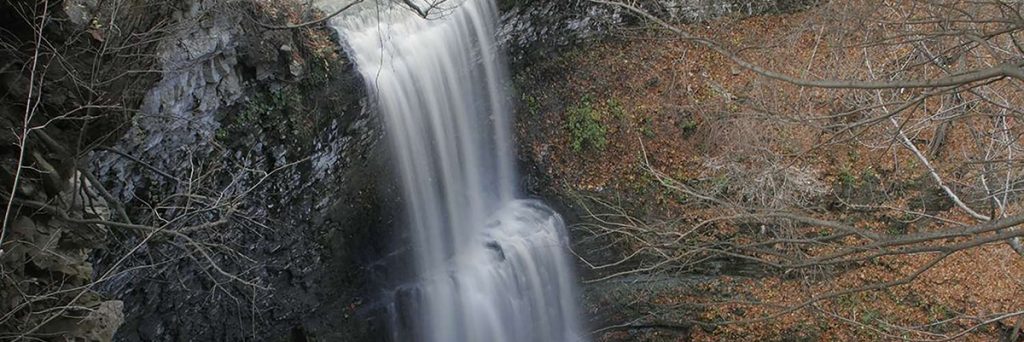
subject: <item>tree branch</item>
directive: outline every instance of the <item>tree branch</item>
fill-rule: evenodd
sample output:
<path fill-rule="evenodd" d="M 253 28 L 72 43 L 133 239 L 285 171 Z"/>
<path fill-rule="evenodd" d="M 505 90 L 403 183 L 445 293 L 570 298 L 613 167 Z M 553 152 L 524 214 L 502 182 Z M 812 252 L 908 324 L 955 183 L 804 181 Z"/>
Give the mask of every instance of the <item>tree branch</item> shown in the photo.
<path fill-rule="evenodd" d="M 876 89 L 931 88 L 957 86 L 990 79 L 1009 77 L 1024 80 L 1024 62 L 1016 61 L 1005 62 L 988 68 L 978 69 L 934 79 L 897 81 L 832 80 L 816 80 L 800 78 L 769 70 L 744 59 L 717 43 L 708 39 L 696 36 L 680 29 L 651 14 L 635 6 L 616 1 L 598 0 L 588 0 L 595 3 L 621 7 L 643 18 L 647 19 L 687 40 L 700 44 L 728 58 L 738 65 L 765 77 L 801 86 L 831 89 L 861 89 L 865 90 Z"/>
<path fill-rule="evenodd" d="M 261 22 L 250 16 L 250 19 L 259 25 L 265 28 L 274 30 L 304 28 L 305 27 L 322 23 L 331 19 L 352 7 L 359 3 L 363 2 L 365 0 L 354 0 L 354 1 L 330 14 L 322 18 L 315 20 L 297 24 L 276 25 L 266 24 Z"/>

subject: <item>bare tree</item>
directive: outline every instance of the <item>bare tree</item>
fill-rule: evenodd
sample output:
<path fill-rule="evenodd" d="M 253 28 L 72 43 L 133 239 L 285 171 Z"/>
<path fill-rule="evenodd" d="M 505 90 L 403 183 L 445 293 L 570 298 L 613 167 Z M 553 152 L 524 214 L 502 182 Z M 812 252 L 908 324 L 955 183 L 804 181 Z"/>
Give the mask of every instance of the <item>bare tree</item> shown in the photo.
<path fill-rule="evenodd" d="M 907 0 L 881 4 L 863 1 L 828 2 L 813 10 L 821 20 L 794 25 L 793 41 L 738 44 L 691 32 L 692 27 L 669 22 L 650 12 L 651 3 L 590 0 L 624 10 L 656 29 L 725 58 L 740 70 L 757 76 L 756 89 L 738 96 L 723 88 L 721 95 L 741 107 L 726 131 L 742 130 L 737 124 L 758 127 L 713 142 L 727 150 L 707 163 L 705 180 L 679 180 L 648 159 L 644 150 L 643 169 L 665 189 L 685 198 L 682 209 L 709 213 L 696 223 L 672 218 L 652 223 L 609 201 L 596 198 L 580 199 L 589 219 L 576 228 L 589 237 L 601 237 L 622 251 L 622 259 L 605 264 L 584 263 L 601 276 L 591 281 L 604 281 L 634 274 L 680 273 L 700 269 L 712 260 L 729 259 L 760 265 L 773 274 L 816 279 L 898 256 L 928 257 L 915 269 L 847 288 L 818 292 L 797 303 L 745 303 L 769 308 L 767 315 L 739 319 L 666 321 L 653 312 L 646 319 L 613 328 L 655 323 L 660 326 L 713 326 L 765 322 L 802 310 L 819 310 L 817 304 L 858 293 L 891 289 L 909 284 L 953 254 L 991 244 L 1006 243 L 1024 257 L 1021 202 L 1022 181 L 1020 109 L 1024 101 L 1019 95 L 1024 77 L 1024 48 L 1019 41 L 1024 25 L 1021 3 L 1009 1 L 971 1 Z M 891 160 L 874 166 L 893 178 L 917 175 L 949 205 L 936 211 L 882 199 L 855 200 L 823 189 L 820 172 L 808 160 L 842 146 L 855 146 L 878 159 L 890 154 Z M 934 334 L 918 329 L 891 325 L 881 332 L 889 336 L 919 340 L 949 340 L 1023 314 L 1019 312 L 996 312 L 954 333 Z M 814 54 L 804 60 L 773 61 L 768 55 L 781 54 L 799 39 L 814 42 Z M 880 216 L 899 216 L 928 228 L 915 232 L 895 232 L 884 229 Z M 779 132 L 818 137 L 794 152 L 782 152 L 781 137 L 762 137 Z M 740 236 L 709 238 L 716 226 L 751 226 L 760 228 Z M 855 219 L 837 219 L 819 205 L 828 200 L 842 211 L 857 212 Z M 772 99 L 778 93 L 788 93 L 787 101 Z M 717 305 L 736 304 L 733 299 Z"/>
<path fill-rule="evenodd" d="M 13 123 L 4 133 L 0 155 L 3 160 L 0 185 L 4 210 L 0 239 L 0 341 L 71 339 L 110 340 L 124 316 L 120 302 L 101 298 L 98 288 L 124 274 L 180 261 L 194 264 L 211 285 L 208 290 L 252 309 L 252 324 L 256 329 L 258 292 L 271 290 L 267 282 L 248 272 L 261 265 L 231 244 L 233 230 L 266 231 L 269 218 L 251 205 L 252 196 L 280 173 L 308 160 L 302 158 L 268 170 L 222 161 L 191 158 L 184 175 L 162 170 L 128 153 L 109 147 L 139 107 L 144 94 L 161 73 L 157 64 L 157 47 L 179 23 L 166 20 L 175 9 L 173 2 L 135 3 L 123 0 L 105 2 L 79 27 L 74 18 L 68 18 L 60 1 L 9 1 L 0 5 L 14 21 L 5 23 L 0 31 L 0 56 L 5 57 L 0 69 L 0 122 Z M 113 154 L 174 185 L 179 191 L 127 203 L 109 192 L 97 171 L 85 160 L 95 151 Z M 123 247 L 108 256 L 111 265 L 93 274 L 90 252 L 109 243 Z M 139 258 L 147 250 L 160 258 Z"/>

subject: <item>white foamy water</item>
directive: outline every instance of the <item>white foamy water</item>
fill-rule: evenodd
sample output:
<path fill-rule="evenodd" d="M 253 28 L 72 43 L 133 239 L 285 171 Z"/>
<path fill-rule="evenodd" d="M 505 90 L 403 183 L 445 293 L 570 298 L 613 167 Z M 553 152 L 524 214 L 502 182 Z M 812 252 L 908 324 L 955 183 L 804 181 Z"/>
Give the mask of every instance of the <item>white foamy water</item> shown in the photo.
<path fill-rule="evenodd" d="M 416 282 L 400 290 L 391 304 L 390 328 L 393 341 L 455 342 L 460 341 L 530 342 L 541 341 L 581 341 L 576 303 L 575 279 L 566 250 L 566 231 L 560 216 L 541 202 L 517 199 L 509 110 L 507 103 L 505 66 L 494 40 L 497 12 L 493 0 L 450 0 L 427 20 L 394 1 L 366 2 L 333 20 L 384 118 L 388 138 L 392 144 L 409 220 Z M 348 0 L 324 0 L 319 4 L 327 10 L 346 5 Z"/>

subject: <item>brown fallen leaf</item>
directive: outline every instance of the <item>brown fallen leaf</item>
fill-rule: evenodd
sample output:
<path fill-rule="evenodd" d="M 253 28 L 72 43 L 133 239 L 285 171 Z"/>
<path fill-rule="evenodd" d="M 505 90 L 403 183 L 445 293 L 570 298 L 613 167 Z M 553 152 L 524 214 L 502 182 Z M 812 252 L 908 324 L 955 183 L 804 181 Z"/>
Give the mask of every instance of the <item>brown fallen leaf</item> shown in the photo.
<path fill-rule="evenodd" d="M 93 39 L 99 42 L 105 42 L 105 38 L 103 33 L 101 30 L 95 29 L 90 29 L 86 31 L 91 35 Z"/>

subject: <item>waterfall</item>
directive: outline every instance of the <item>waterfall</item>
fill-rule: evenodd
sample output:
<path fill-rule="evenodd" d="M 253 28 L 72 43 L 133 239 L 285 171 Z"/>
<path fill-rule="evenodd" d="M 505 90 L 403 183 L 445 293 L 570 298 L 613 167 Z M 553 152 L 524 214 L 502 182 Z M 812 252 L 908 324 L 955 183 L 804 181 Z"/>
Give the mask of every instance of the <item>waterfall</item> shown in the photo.
<path fill-rule="evenodd" d="M 396 290 L 391 303 L 390 331 L 393 341 L 455 342 L 460 341 L 543 341 L 566 342 L 583 340 L 579 327 L 573 270 L 566 252 L 568 242 L 565 228 L 559 215 L 539 201 L 517 199 L 517 177 L 514 165 L 505 65 L 495 42 L 497 10 L 493 0 L 448 0 L 425 20 L 396 0 L 367 1 L 332 20 L 383 116 L 387 136 L 394 151 L 396 167 L 409 219 L 414 282 Z M 348 4 L 348 0 L 324 0 L 319 4 L 328 11 Z"/>

